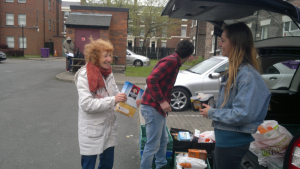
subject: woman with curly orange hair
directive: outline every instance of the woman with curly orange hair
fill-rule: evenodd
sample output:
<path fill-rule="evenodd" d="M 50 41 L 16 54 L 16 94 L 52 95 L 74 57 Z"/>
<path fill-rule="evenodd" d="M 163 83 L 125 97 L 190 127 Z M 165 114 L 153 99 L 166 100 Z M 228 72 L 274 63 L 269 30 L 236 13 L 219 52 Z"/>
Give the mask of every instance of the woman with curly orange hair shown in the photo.
<path fill-rule="evenodd" d="M 79 97 L 78 104 L 79 108 L 78 115 L 78 134 L 81 159 L 81 164 L 83 169 L 94 169 L 97 157 L 99 154 L 100 161 L 98 169 L 112 169 L 114 160 L 114 148 L 117 143 L 117 133 L 116 129 L 117 129 L 116 117 L 114 113 L 114 108 L 117 103 L 126 101 L 127 97 L 125 93 L 120 93 L 119 89 L 115 82 L 110 63 L 112 60 L 112 53 L 114 49 L 111 43 L 100 39 L 96 40 L 90 39 L 90 43 L 85 46 L 84 52 L 86 59 L 86 65 L 81 68 L 75 75 L 75 82 L 78 92 Z"/>

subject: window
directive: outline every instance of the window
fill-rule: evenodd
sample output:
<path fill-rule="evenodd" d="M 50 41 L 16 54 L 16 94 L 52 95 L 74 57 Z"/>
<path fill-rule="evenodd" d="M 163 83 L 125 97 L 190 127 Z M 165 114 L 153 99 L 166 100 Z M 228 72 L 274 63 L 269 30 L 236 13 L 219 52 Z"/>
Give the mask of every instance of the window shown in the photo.
<path fill-rule="evenodd" d="M 222 59 L 212 58 L 205 60 L 188 69 L 194 72 L 199 74 L 203 74 L 204 73 L 210 69 L 214 66 L 218 64 L 223 61 Z"/>
<path fill-rule="evenodd" d="M 6 2 L 14 2 L 14 0 L 6 0 Z"/>
<path fill-rule="evenodd" d="M 143 22 L 145 21 L 145 17 L 141 15 L 140 17 L 140 21 Z"/>
<path fill-rule="evenodd" d="M 8 36 L 7 38 L 6 36 L 6 40 L 7 42 L 8 48 L 14 48 L 14 37 L 12 36 Z"/>
<path fill-rule="evenodd" d="M 300 31 L 296 24 L 292 21 L 287 21 L 289 22 L 284 22 L 283 36 L 299 36 L 300 32 Z"/>
<path fill-rule="evenodd" d="M 128 36 L 132 36 L 133 35 L 132 31 L 132 27 L 128 27 Z"/>
<path fill-rule="evenodd" d="M 55 30 L 55 21 L 53 21 L 53 33 Z"/>
<path fill-rule="evenodd" d="M 65 11 L 64 13 L 64 17 L 68 17 L 69 15 L 69 11 Z"/>
<path fill-rule="evenodd" d="M 154 27 L 151 32 L 151 36 L 155 36 L 156 34 L 156 29 Z"/>
<path fill-rule="evenodd" d="M 261 39 L 267 39 L 268 37 L 268 35 L 269 25 L 265 25 L 267 26 L 262 26 L 261 37 Z"/>
<path fill-rule="evenodd" d="M 221 66 L 214 71 L 216 73 L 222 73 L 229 69 L 229 62 L 227 62 Z"/>
<path fill-rule="evenodd" d="M 22 26 L 26 26 L 26 14 L 18 14 L 18 25 L 20 26 L 24 25 Z"/>
<path fill-rule="evenodd" d="M 23 48 L 23 42 L 24 44 L 24 48 L 27 48 L 26 39 L 26 37 L 23 38 L 25 39 L 21 38 L 23 37 L 19 37 L 19 48 Z M 24 42 L 22 41 L 24 40 Z"/>
<path fill-rule="evenodd" d="M 155 23 L 155 18 L 156 20 L 155 16 L 152 16 L 152 23 Z"/>
<path fill-rule="evenodd" d="M 193 26 L 197 26 L 197 20 L 195 20 L 195 25 Z"/>
<path fill-rule="evenodd" d="M 280 71 L 276 68 L 274 66 L 270 66 L 266 71 L 264 74 L 280 74 Z"/>
<path fill-rule="evenodd" d="M 139 46 L 139 47 L 143 47 L 143 41 L 140 41 Z"/>
<path fill-rule="evenodd" d="M 166 48 L 166 42 L 162 42 L 161 46 L 162 48 Z"/>
<path fill-rule="evenodd" d="M 66 25 L 64 25 L 64 32 L 66 32 Z"/>
<path fill-rule="evenodd" d="M 193 46 L 194 44 L 194 49 L 193 54 L 195 54 L 196 46 L 196 41 L 194 39 L 193 43 L 194 41 Z"/>
<path fill-rule="evenodd" d="M 26 0 L 18 0 L 19 3 L 26 3 Z"/>
<path fill-rule="evenodd" d="M 48 23 L 49 25 L 49 30 L 51 30 L 51 21 L 50 19 Z"/>
<path fill-rule="evenodd" d="M 181 37 L 186 37 L 186 34 L 187 26 L 181 26 Z"/>
<path fill-rule="evenodd" d="M 145 33 L 145 28 L 143 26 L 140 31 L 140 36 L 144 37 Z"/>
<path fill-rule="evenodd" d="M 182 21 L 187 21 L 187 19 L 182 19 Z"/>
<path fill-rule="evenodd" d="M 215 48 L 215 35 L 212 35 L 212 52 L 214 52 Z"/>
<path fill-rule="evenodd" d="M 48 10 L 51 10 L 51 0 L 48 0 Z"/>
<path fill-rule="evenodd" d="M 6 14 L 6 25 L 14 25 L 14 14 Z"/>
<path fill-rule="evenodd" d="M 162 31 L 162 37 L 167 37 L 167 28 L 163 28 Z"/>

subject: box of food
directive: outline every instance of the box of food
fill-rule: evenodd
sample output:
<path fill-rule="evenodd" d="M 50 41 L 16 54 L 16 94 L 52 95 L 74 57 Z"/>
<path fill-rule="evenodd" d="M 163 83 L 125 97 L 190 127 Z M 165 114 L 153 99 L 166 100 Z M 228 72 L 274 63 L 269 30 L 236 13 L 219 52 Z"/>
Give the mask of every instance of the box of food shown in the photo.
<path fill-rule="evenodd" d="M 207 152 L 206 150 L 194 149 L 188 149 L 188 157 L 198 158 L 201 159 L 206 160 L 207 158 Z"/>
<path fill-rule="evenodd" d="M 127 100 L 126 102 L 122 102 L 118 103 L 115 107 L 115 111 L 127 116 L 133 118 L 133 117 L 135 113 L 137 108 L 136 101 L 136 100 L 141 99 L 142 96 L 144 92 L 144 90 L 137 86 L 127 81 L 124 84 L 123 89 L 122 87 L 121 93 L 125 93 L 127 96 Z"/>

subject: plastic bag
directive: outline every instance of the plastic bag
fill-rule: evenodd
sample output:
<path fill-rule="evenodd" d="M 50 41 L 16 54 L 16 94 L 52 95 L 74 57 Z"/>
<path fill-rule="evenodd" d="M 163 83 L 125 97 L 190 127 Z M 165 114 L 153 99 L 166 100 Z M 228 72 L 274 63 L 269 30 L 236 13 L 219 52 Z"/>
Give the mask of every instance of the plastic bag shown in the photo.
<path fill-rule="evenodd" d="M 258 160 L 259 164 L 264 166 L 267 167 L 267 161 L 271 158 L 283 158 L 286 151 L 287 147 L 292 139 L 292 137 L 293 137 L 289 131 L 282 126 L 279 125 L 277 121 L 273 120 L 267 120 L 261 125 L 268 131 L 262 130 L 264 134 L 262 134 L 258 131 L 254 134 L 252 134 L 255 140 L 251 143 L 250 147 L 250 151 L 251 151 L 258 156 Z"/>
<path fill-rule="evenodd" d="M 193 158 L 185 156 L 181 153 L 176 156 L 177 168 L 181 166 L 179 164 L 183 163 L 187 163 L 191 164 L 191 169 L 203 169 L 207 167 L 207 165 L 204 160 L 201 159 Z"/>
<path fill-rule="evenodd" d="M 214 131 L 206 131 L 202 133 L 201 133 L 198 140 L 198 143 L 205 143 L 203 142 L 207 143 L 211 143 L 215 141 L 215 136 Z"/>

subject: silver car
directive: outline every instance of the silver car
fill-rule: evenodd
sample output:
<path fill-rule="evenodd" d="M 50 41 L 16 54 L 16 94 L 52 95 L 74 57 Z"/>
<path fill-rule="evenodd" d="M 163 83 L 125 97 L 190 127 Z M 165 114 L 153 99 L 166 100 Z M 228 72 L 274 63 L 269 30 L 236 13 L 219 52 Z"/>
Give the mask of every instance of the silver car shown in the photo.
<path fill-rule="evenodd" d="M 4 52 L 0 51 L 0 62 L 4 60 L 6 60 L 6 54 Z"/>
<path fill-rule="evenodd" d="M 227 57 L 219 56 L 214 56 L 206 60 L 205 60 L 190 68 L 185 70 L 181 70 L 178 75 L 172 92 L 172 98 L 170 104 L 174 112 L 175 111 L 181 111 L 187 108 L 190 104 L 190 97 L 194 95 L 196 91 L 200 91 L 200 92 L 214 95 L 214 99 L 217 100 L 220 83 L 220 74 L 228 69 L 229 65 Z M 282 62 L 274 64 L 262 69 L 262 76 L 266 83 L 269 89 L 284 89 L 288 88 L 297 67 L 300 61 L 292 61 L 296 65 L 289 66 L 287 62 Z"/>
<path fill-rule="evenodd" d="M 150 59 L 148 57 L 136 54 L 130 50 L 127 49 L 126 60 L 126 65 L 142 66 L 150 66 Z"/>

